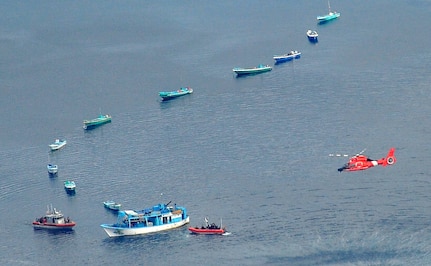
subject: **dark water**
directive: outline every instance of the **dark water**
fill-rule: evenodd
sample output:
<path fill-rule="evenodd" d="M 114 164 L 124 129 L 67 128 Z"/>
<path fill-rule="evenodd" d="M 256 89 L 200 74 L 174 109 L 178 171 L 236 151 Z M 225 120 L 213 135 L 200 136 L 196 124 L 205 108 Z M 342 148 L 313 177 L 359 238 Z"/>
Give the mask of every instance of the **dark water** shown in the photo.
<path fill-rule="evenodd" d="M 92 265 L 222 265 L 431 265 L 429 138 L 431 123 L 429 23 L 431 1 L 332 1 L 330 6 L 342 14 L 338 20 L 318 26 L 314 17 L 327 12 L 327 1 L 308 1 L 197 1 L 59 1 L 3 1 L 0 11 L 0 108 L 1 112 L 0 197 L 2 212 L 0 216 L 0 264 L 5 265 L 87 264 Z M 189 235 L 187 227 L 152 235 L 110 240 L 99 225 L 115 221 L 115 215 L 104 209 L 102 201 L 114 199 L 127 208 L 141 208 L 170 200 L 187 208 L 193 225 L 200 225 L 206 215 L 216 222 L 221 218 L 232 235 L 219 237 Z M 391 146 L 396 147 L 397 163 L 391 167 L 341 174 L 336 171 L 346 159 L 329 157 L 330 152 L 354 154 L 365 148 L 369 157 L 382 158 Z M 53 233 L 32 230 L 31 223 L 51 203 L 78 223 L 72 233 Z M 273 64 L 272 56 L 290 50 L 302 51 L 301 59 L 274 66 L 273 72 L 236 79 L 231 68 Z M 88 132 L 82 130 L 82 120 L 97 117 L 100 112 L 112 114 L 112 123 Z M 194 94 L 166 102 L 160 102 L 158 91 L 192 86 Z M 58 137 L 67 139 L 68 145 L 62 150 L 50 154 L 47 146 Z M 62 188 L 65 179 L 73 179 L 77 185 L 77 194 L 69 197 Z M 45 169 L 48 162 L 59 164 L 59 175 L 50 179 Z M 319 43 L 308 43 L 305 33 L 309 28 L 319 31 Z"/>

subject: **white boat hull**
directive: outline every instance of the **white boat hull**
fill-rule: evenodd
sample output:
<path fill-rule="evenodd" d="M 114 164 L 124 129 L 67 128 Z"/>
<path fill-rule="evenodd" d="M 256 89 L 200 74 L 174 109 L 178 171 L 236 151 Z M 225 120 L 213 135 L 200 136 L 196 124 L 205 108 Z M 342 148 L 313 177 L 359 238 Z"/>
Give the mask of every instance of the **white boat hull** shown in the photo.
<path fill-rule="evenodd" d="M 57 139 L 54 143 L 49 145 L 49 146 L 52 152 L 53 151 L 58 150 L 64 147 L 64 146 L 68 143 L 64 140 L 61 141 Z"/>
<path fill-rule="evenodd" d="M 152 233 L 162 231 L 173 229 L 183 226 L 188 223 L 190 222 L 190 218 L 188 216 L 187 218 L 178 222 L 174 223 L 167 224 L 155 226 L 142 227 L 138 228 L 131 228 L 113 227 L 109 224 L 102 224 L 101 226 L 108 235 L 110 237 L 131 236 L 136 235 L 140 235 Z"/>
<path fill-rule="evenodd" d="M 48 169 L 48 173 L 51 174 L 55 174 L 59 171 L 56 169 Z"/>

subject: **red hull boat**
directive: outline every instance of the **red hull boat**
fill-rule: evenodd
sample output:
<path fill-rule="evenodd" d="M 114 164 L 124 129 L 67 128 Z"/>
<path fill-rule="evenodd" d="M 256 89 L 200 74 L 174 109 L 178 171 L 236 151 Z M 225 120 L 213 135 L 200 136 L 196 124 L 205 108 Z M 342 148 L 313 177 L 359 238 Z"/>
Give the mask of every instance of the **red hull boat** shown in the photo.
<path fill-rule="evenodd" d="M 224 228 L 215 229 L 205 228 L 189 227 L 189 229 L 192 233 L 199 234 L 212 234 L 210 235 L 217 234 L 224 234 L 226 232 Z"/>
<path fill-rule="evenodd" d="M 36 218 L 32 223 L 34 228 L 37 229 L 60 230 L 72 230 L 72 228 L 77 224 L 73 221 L 69 219 L 71 218 L 67 217 L 66 219 L 62 213 L 51 206 L 51 209 L 48 207 L 47 213 L 41 217 L 40 218 Z"/>
<path fill-rule="evenodd" d="M 195 234 L 217 235 L 220 235 L 225 233 L 226 232 L 225 228 L 221 226 L 217 226 L 215 223 L 209 224 L 208 220 L 209 219 L 205 218 L 205 225 L 203 225 L 200 227 L 189 227 L 189 231 L 190 231 Z"/>

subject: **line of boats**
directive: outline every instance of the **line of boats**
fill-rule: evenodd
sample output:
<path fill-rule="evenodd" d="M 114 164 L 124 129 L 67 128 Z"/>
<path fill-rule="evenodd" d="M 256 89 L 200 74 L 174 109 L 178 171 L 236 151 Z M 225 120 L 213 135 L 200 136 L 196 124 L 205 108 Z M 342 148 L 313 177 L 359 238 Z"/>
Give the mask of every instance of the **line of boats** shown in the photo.
<path fill-rule="evenodd" d="M 109 114 L 104 115 L 100 114 L 98 118 L 83 121 L 83 127 L 85 130 L 89 130 L 110 122 L 111 122 L 112 118 Z M 53 143 L 48 145 L 51 151 L 53 152 L 61 149 L 67 145 L 67 141 L 64 139 L 57 138 Z M 64 183 L 64 188 L 67 193 L 71 194 L 75 193 L 76 186 L 75 182 L 67 179 Z M 47 166 L 47 170 L 50 177 L 55 177 L 58 173 L 58 169 L 59 169 L 57 164 L 49 163 Z"/>
<path fill-rule="evenodd" d="M 115 223 L 100 225 L 109 237 L 114 237 L 140 235 L 158 232 L 178 228 L 190 223 L 190 218 L 185 207 L 174 205 L 172 206 L 170 201 L 166 204 L 160 203 L 154 206 L 140 210 L 120 210 L 121 204 L 111 200 L 103 202 L 105 208 L 118 212 L 117 219 Z M 51 205 L 47 207 L 46 213 L 40 217 L 37 218 L 32 222 L 34 229 L 61 230 L 72 230 L 76 222 L 65 216 Z M 228 234 L 225 227 L 216 225 L 215 223 L 209 223 L 208 218 L 205 218 L 205 224 L 201 226 L 188 227 L 189 231 L 194 234 L 219 235 Z"/>
<path fill-rule="evenodd" d="M 121 204 L 111 200 L 103 202 L 105 208 L 118 212 L 116 223 L 110 223 L 100 225 L 109 237 L 115 237 L 148 234 L 178 228 L 190 223 L 190 218 L 185 207 L 174 205 L 160 203 L 154 206 L 140 210 L 121 210 Z M 65 216 L 57 209 L 47 206 L 47 212 L 40 217 L 35 219 L 32 224 L 35 229 L 62 230 L 71 230 L 77 223 Z M 201 226 L 188 227 L 188 229 L 192 234 L 219 235 L 223 235 L 228 234 L 221 221 L 219 226 L 214 223 L 209 223 L 208 218 L 205 218 L 205 223 Z M 260 64 L 256 67 L 250 68 L 243 68 L 237 67 L 232 69 L 238 76 L 243 75 L 249 75 L 267 72 L 272 70 L 272 66 Z M 186 86 L 174 91 L 164 91 L 158 93 L 163 100 L 167 100 L 193 93 L 193 89 Z M 94 119 L 83 121 L 85 130 L 91 129 L 107 123 L 111 123 L 111 115 L 101 115 Z M 302 54 L 294 49 L 288 53 L 272 56 L 276 63 L 279 63 L 299 58 Z M 339 17 L 340 13 L 331 11 L 329 2 L 328 0 L 329 13 L 325 15 L 316 17 L 319 23 L 329 21 Z M 61 149 L 67 144 L 66 140 L 56 139 L 55 142 L 49 145 L 52 152 Z M 74 181 L 68 180 L 64 182 L 64 189 L 69 193 L 75 193 L 76 185 Z M 317 41 L 318 35 L 317 31 L 313 30 L 307 30 L 307 36 L 310 41 Z M 47 168 L 49 175 L 55 175 L 58 171 L 58 166 L 54 164 L 48 164 Z"/>
<path fill-rule="evenodd" d="M 254 67 L 242 68 L 244 67 L 236 67 L 231 70 L 238 76 L 251 75 L 263 73 L 270 71 L 273 69 L 270 65 L 259 64 L 258 66 Z M 290 52 L 283 54 L 278 55 L 274 55 L 273 58 L 275 60 L 275 64 L 280 64 L 278 63 L 286 62 L 291 60 L 300 58 L 301 54 L 301 52 L 295 50 L 291 50 Z"/>
<path fill-rule="evenodd" d="M 272 70 L 272 66 L 261 64 L 257 65 L 259 66 L 246 68 L 240 67 L 236 67 L 232 69 L 234 73 L 238 76 L 248 75 L 252 75 L 267 72 Z M 295 50 L 293 50 L 287 53 L 280 55 L 274 55 L 273 58 L 276 64 L 292 60 L 292 59 L 296 59 L 300 57 L 301 53 Z M 323 15 L 321 16 L 317 16 L 317 20 L 319 24 L 327 22 L 340 17 L 340 12 L 331 11 L 330 4 L 328 0 L 328 6 L 329 10 L 328 14 Z M 318 31 L 309 29 L 306 33 L 307 37 L 310 42 L 318 42 Z"/>

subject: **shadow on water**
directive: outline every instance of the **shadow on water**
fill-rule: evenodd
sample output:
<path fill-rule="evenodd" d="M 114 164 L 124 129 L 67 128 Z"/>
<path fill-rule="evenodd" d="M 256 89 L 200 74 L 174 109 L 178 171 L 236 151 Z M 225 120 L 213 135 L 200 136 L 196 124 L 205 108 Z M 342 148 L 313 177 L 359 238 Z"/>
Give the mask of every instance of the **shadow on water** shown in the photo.
<path fill-rule="evenodd" d="M 173 107 L 177 106 L 177 104 L 183 105 L 183 104 L 188 102 L 187 98 L 188 99 L 191 99 L 192 95 L 187 95 L 187 97 L 179 97 L 168 99 L 163 99 L 159 100 L 160 108 L 163 109 L 173 108 Z M 186 96 L 185 94 L 184 96 Z"/>
<path fill-rule="evenodd" d="M 317 45 L 319 41 L 318 40 L 318 39 L 313 40 L 309 39 L 309 43 L 312 45 Z"/>
<path fill-rule="evenodd" d="M 129 236 L 115 237 L 111 238 L 107 236 L 103 241 L 104 245 L 114 248 L 116 250 L 120 243 L 123 248 L 127 248 L 129 250 L 141 250 L 141 251 L 146 249 L 151 250 L 163 249 L 168 248 L 175 248 L 175 243 L 177 243 L 184 235 L 180 233 L 185 228 L 179 228 L 161 232 L 157 232 L 149 234 Z"/>
<path fill-rule="evenodd" d="M 76 195 L 76 191 L 74 189 L 73 191 L 65 189 L 66 194 L 70 197 L 74 197 Z"/>
<path fill-rule="evenodd" d="M 52 179 L 56 178 L 58 175 L 58 173 L 48 173 L 49 178 Z"/>
<path fill-rule="evenodd" d="M 240 79 L 252 76 L 254 76 L 267 73 L 272 71 L 266 71 L 268 72 L 255 73 L 245 74 L 235 75 L 236 80 L 237 79 Z"/>
<path fill-rule="evenodd" d="M 322 25 L 320 26 L 327 25 L 328 25 L 335 22 L 337 19 L 330 19 L 332 20 L 320 21 L 316 24 L 318 25 Z"/>
<path fill-rule="evenodd" d="M 273 66 L 280 65 L 290 62 L 293 62 L 293 59 L 289 59 L 281 61 L 277 61 L 273 64 L 275 65 Z"/>
<path fill-rule="evenodd" d="M 73 235 L 75 234 L 75 230 L 71 229 L 59 230 L 58 229 L 56 230 L 38 229 L 33 229 L 34 233 L 40 235 L 49 235 L 60 236 L 69 235 Z"/>

